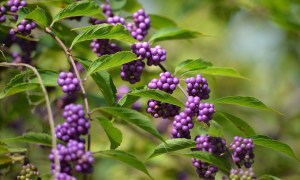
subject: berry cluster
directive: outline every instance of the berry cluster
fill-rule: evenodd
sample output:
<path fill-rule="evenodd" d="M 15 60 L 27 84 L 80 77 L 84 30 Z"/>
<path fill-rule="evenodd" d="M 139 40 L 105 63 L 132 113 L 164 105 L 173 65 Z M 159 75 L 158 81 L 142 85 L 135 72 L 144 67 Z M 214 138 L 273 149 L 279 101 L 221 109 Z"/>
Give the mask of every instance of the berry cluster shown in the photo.
<path fill-rule="evenodd" d="M 56 180 L 77 180 L 75 177 L 71 176 L 66 173 L 59 173 L 57 174 L 56 175 Z"/>
<path fill-rule="evenodd" d="M 79 81 L 77 77 L 71 72 L 61 72 L 57 81 L 58 85 L 62 87 L 62 91 L 69 94 L 73 93 L 80 90 Z"/>
<path fill-rule="evenodd" d="M 129 81 L 129 83 L 134 84 L 137 82 L 141 81 L 140 80 L 141 75 L 145 66 L 145 63 L 141 60 L 136 60 L 122 65 L 121 69 L 121 73 L 120 73 L 122 80 L 127 81 Z"/>
<path fill-rule="evenodd" d="M 133 14 L 134 25 L 133 23 L 129 23 L 127 24 L 127 28 L 131 33 L 132 36 L 139 41 L 142 41 L 147 34 L 148 34 L 148 30 L 150 29 L 150 25 L 151 21 L 149 16 L 147 15 L 143 9 L 141 9 L 139 10 Z"/>
<path fill-rule="evenodd" d="M 128 93 L 130 90 L 128 86 L 126 85 L 121 85 L 123 86 L 119 86 L 117 89 L 117 96 L 116 101 L 119 101 L 123 96 L 123 94 Z M 141 105 L 139 101 L 137 101 L 132 105 L 132 109 L 134 109 L 138 111 L 142 110 L 141 109 Z"/>
<path fill-rule="evenodd" d="M 166 60 L 166 50 L 161 47 L 161 46 L 158 45 L 153 48 L 151 48 L 151 55 L 148 59 L 147 57 L 147 65 L 152 66 L 150 65 L 154 65 L 156 66 L 160 64 L 162 62 Z"/>
<path fill-rule="evenodd" d="M 196 169 L 197 175 L 198 173 L 199 178 L 207 180 L 214 180 L 215 178 L 215 176 L 218 171 L 218 167 L 202 161 L 195 158 L 192 158 L 192 161 L 193 165 Z"/>
<path fill-rule="evenodd" d="M 240 166 L 244 165 L 246 168 L 250 168 L 251 166 L 254 162 L 254 156 L 255 156 L 253 151 L 254 147 L 253 140 L 249 138 L 244 138 L 236 136 L 235 136 L 232 143 L 230 144 L 230 148 L 234 151 L 232 155 L 232 158 L 235 163 Z"/>
<path fill-rule="evenodd" d="M 191 129 L 194 127 L 194 124 L 191 117 L 186 114 L 185 112 L 181 112 L 180 114 L 175 116 L 173 123 L 173 128 L 171 132 L 171 138 L 182 138 L 191 139 L 190 130 Z"/>
<path fill-rule="evenodd" d="M 16 12 L 20 9 L 26 6 L 27 4 L 25 0 L 19 1 L 21 0 L 8 0 L 6 5 L 9 7 L 9 11 L 14 12 Z"/>
<path fill-rule="evenodd" d="M 17 25 L 17 29 L 16 30 L 12 29 L 10 30 L 10 34 L 13 35 L 17 32 L 21 34 L 27 36 L 25 35 L 30 35 L 32 30 L 36 27 L 36 23 L 35 22 L 24 19 L 23 19 L 20 24 Z"/>
<path fill-rule="evenodd" d="M 33 177 L 38 177 L 40 174 L 38 170 L 35 165 L 29 163 L 27 164 L 22 166 L 20 173 L 21 174 L 17 176 L 17 180 L 33 179 Z"/>
<path fill-rule="evenodd" d="M 57 138 L 62 140 L 63 141 L 67 142 L 71 139 L 75 139 L 78 140 L 80 136 L 81 135 L 85 135 L 88 133 L 90 126 L 88 119 L 84 117 L 84 110 L 82 105 L 78 104 L 78 105 L 73 104 L 69 104 L 64 107 L 63 117 L 64 117 L 66 121 L 62 124 L 60 124 L 55 128 Z"/>
<path fill-rule="evenodd" d="M 107 19 L 107 23 L 110 24 L 115 25 L 119 24 L 124 25 L 125 23 L 125 19 L 119 16 L 114 16 L 112 17 L 108 17 Z"/>
<path fill-rule="evenodd" d="M 101 4 L 101 8 L 103 13 L 108 17 L 112 17 L 113 15 L 113 14 L 110 4 L 106 3 L 105 4 Z"/>
<path fill-rule="evenodd" d="M 162 72 L 164 73 L 160 73 L 160 79 L 154 79 L 148 84 L 148 88 L 151 89 L 158 89 L 166 92 L 172 94 L 176 87 L 179 83 L 179 79 L 177 77 L 171 76 L 173 75 L 169 72 Z"/>
<path fill-rule="evenodd" d="M 214 105 L 213 104 L 205 103 L 200 103 L 199 108 L 199 110 L 197 118 L 198 121 L 203 122 L 209 125 L 209 121 L 211 120 L 213 115 L 215 111 L 214 109 Z"/>
<path fill-rule="evenodd" d="M 209 97 L 210 90 L 208 86 L 207 80 L 199 74 L 194 77 L 188 78 L 186 79 L 186 83 L 187 85 L 186 90 L 189 96 L 197 96 L 201 98 L 199 99 L 208 99 Z"/>
<path fill-rule="evenodd" d="M 254 173 L 252 168 L 250 168 L 245 170 L 243 169 L 231 169 L 230 174 L 230 180 L 255 180 L 257 179 Z"/>
<path fill-rule="evenodd" d="M 196 149 L 200 151 L 205 151 L 210 153 L 213 154 L 220 156 L 222 154 L 226 151 L 226 141 L 220 137 L 214 137 L 207 135 L 199 135 L 195 137 L 196 145 Z"/>
<path fill-rule="evenodd" d="M 192 117 L 199 114 L 199 108 L 200 102 L 200 98 L 196 96 L 197 97 L 189 96 L 185 104 L 185 107 L 184 112 L 190 116 Z"/>
<path fill-rule="evenodd" d="M 108 39 L 94 39 L 90 45 L 91 48 L 93 52 L 97 54 L 98 58 L 99 57 L 103 55 L 109 54 L 113 54 L 117 52 L 121 51 L 121 48 L 117 45 L 113 43 L 110 43 Z"/>
<path fill-rule="evenodd" d="M 151 56 L 150 45 L 148 42 L 138 42 L 131 45 L 131 51 L 136 54 L 139 58 L 141 60 L 146 59 L 144 58 L 149 58 Z"/>
<path fill-rule="evenodd" d="M 210 153 L 219 156 L 225 152 L 226 150 L 226 141 L 219 137 L 214 137 L 207 135 L 199 135 L 195 137 L 196 144 L 196 148 L 192 150 L 195 150 L 202 151 Z M 209 179 L 215 179 L 215 176 L 218 170 L 218 167 L 194 158 L 192 158 L 192 162 L 195 167 L 200 178 Z"/>
<path fill-rule="evenodd" d="M 180 107 L 170 104 L 166 103 L 162 103 L 162 102 L 151 99 L 150 99 L 147 104 L 148 106 L 146 110 L 146 112 L 150 114 L 154 117 L 157 118 L 161 117 L 164 118 L 168 118 L 173 117 L 178 114 L 179 114 L 180 108 Z"/>
<path fill-rule="evenodd" d="M 0 23 L 7 21 L 6 20 L 6 16 L 4 16 L 5 12 L 6 12 L 6 8 L 4 6 L 0 5 Z"/>

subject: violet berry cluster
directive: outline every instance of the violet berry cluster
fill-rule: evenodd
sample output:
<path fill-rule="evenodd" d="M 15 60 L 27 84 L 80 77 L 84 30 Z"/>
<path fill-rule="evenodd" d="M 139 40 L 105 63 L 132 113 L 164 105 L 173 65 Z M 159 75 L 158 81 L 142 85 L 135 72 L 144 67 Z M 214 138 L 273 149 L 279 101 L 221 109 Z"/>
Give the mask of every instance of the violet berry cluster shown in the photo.
<path fill-rule="evenodd" d="M 113 16 L 113 12 L 109 3 L 103 3 L 105 4 L 101 4 L 101 8 L 103 13 L 108 17 L 112 17 Z"/>
<path fill-rule="evenodd" d="M 78 79 L 74 74 L 75 73 L 69 72 L 61 72 L 59 75 L 57 82 L 59 86 L 61 86 L 63 92 L 66 93 L 71 94 L 75 92 L 80 90 L 79 80 Z"/>
<path fill-rule="evenodd" d="M 254 173 L 252 168 L 248 168 L 250 169 L 231 169 L 229 178 L 231 179 L 229 180 L 255 180 L 257 179 Z"/>
<path fill-rule="evenodd" d="M 17 180 L 23 180 L 32 179 L 38 177 L 40 174 L 36 166 L 32 164 L 28 163 L 28 164 L 23 165 L 21 169 L 20 173 L 17 177 Z"/>
<path fill-rule="evenodd" d="M 20 9 L 26 6 L 27 4 L 25 0 L 8 0 L 6 4 L 9 9 L 10 12 L 14 12 L 14 13 L 18 11 Z"/>
<path fill-rule="evenodd" d="M 226 141 L 223 139 L 219 137 L 214 137 L 207 135 L 199 135 L 195 137 L 196 144 L 196 148 L 194 150 L 202 151 L 210 153 L 219 156 L 224 153 L 225 153 L 226 149 Z M 194 166 L 195 167 L 199 177 L 205 179 L 215 179 L 215 176 L 218 171 L 218 167 L 195 158 L 192 158 L 192 162 Z"/>
<path fill-rule="evenodd" d="M 117 45 L 113 43 L 110 43 L 108 39 L 94 39 L 90 45 L 91 48 L 93 52 L 97 54 L 98 57 L 103 56 L 101 55 L 113 54 L 117 52 L 121 51 L 121 48 Z"/>
<path fill-rule="evenodd" d="M 15 30 L 16 29 L 11 29 L 9 33 L 12 35 L 16 34 L 14 33 L 19 33 L 25 36 L 28 35 L 30 35 L 32 30 L 36 27 L 36 23 L 32 21 L 24 19 L 23 19 L 20 24 L 17 25 L 17 29 Z"/>
<path fill-rule="evenodd" d="M 4 6 L 0 5 L 0 23 L 7 21 L 6 20 L 6 16 L 4 15 L 6 11 L 6 8 Z"/>
<path fill-rule="evenodd" d="M 189 96 L 197 96 L 201 99 L 208 99 L 209 97 L 210 90 L 208 86 L 207 80 L 199 74 L 195 76 L 197 77 L 186 78 L 186 83 L 187 85 L 186 90 Z"/>
<path fill-rule="evenodd" d="M 141 9 L 139 10 L 133 14 L 133 23 L 128 23 L 126 27 L 130 31 L 132 36 L 139 41 L 142 41 L 146 35 L 147 35 L 150 28 L 151 21 L 150 17 L 146 13 L 144 9 Z"/>
<path fill-rule="evenodd" d="M 232 143 L 231 142 L 230 147 L 233 151 L 232 158 L 233 160 L 239 167 L 244 165 L 246 168 L 250 168 L 251 166 L 254 162 L 254 147 L 253 140 L 249 138 L 245 138 L 237 136 L 235 136 Z"/>
<path fill-rule="evenodd" d="M 173 117 L 178 114 L 179 114 L 180 107 L 170 104 L 161 102 L 156 100 L 150 99 L 147 104 L 148 106 L 146 111 L 154 117 L 157 118 L 161 117 L 164 118 L 168 118 Z M 154 79 L 148 84 L 148 88 L 151 89 L 158 89 L 166 92 L 170 94 L 172 94 L 176 87 L 179 83 L 179 79 L 175 77 L 169 72 L 164 72 L 160 74 L 160 79 Z"/>
<path fill-rule="evenodd" d="M 175 116 L 173 123 L 173 129 L 171 131 L 171 138 L 182 138 L 191 139 L 190 130 L 191 129 L 194 127 L 194 124 L 192 120 L 191 116 L 187 115 L 185 112 L 181 112 L 181 113 Z"/>

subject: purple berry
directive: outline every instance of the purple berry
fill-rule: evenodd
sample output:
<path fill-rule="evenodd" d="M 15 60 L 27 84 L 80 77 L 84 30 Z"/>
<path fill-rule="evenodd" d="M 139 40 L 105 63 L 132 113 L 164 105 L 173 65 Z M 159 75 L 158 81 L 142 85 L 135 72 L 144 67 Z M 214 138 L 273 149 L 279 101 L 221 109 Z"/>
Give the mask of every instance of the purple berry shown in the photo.
<path fill-rule="evenodd" d="M 151 89 L 158 89 L 166 92 L 172 94 L 176 87 L 179 83 L 179 79 L 176 77 L 172 76 L 170 72 L 164 72 L 160 74 L 160 79 L 154 79 L 148 84 L 148 88 Z"/>
<path fill-rule="evenodd" d="M 205 103 L 200 103 L 199 108 L 199 112 L 197 114 L 197 120 L 201 122 L 203 122 L 209 125 L 209 121 L 212 120 L 213 115 L 215 111 L 214 109 L 214 105 L 213 104 Z"/>
<path fill-rule="evenodd" d="M 160 64 L 162 62 L 166 60 L 166 50 L 165 50 L 160 46 L 156 46 L 153 48 L 151 48 L 151 55 L 147 60 L 147 65 L 152 66 L 150 65 L 154 65 L 156 66 Z"/>
<path fill-rule="evenodd" d="M 238 179 L 245 180 L 243 179 L 247 180 L 247 179 L 251 180 L 255 180 L 257 179 L 254 173 L 252 168 L 248 168 L 250 169 L 231 169 L 229 178 L 232 179 Z"/>
<path fill-rule="evenodd" d="M 146 108 L 147 113 L 151 114 L 154 118 L 160 118 L 158 117 L 166 118 L 170 118 L 176 116 L 178 113 L 179 115 L 180 107 L 170 104 L 166 103 L 162 103 L 162 102 L 151 99 L 150 99 L 147 104 L 148 105 L 147 110 Z"/>
<path fill-rule="evenodd" d="M 175 116 L 173 123 L 173 128 L 171 132 L 171 138 L 182 138 L 191 139 L 190 131 L 194 126 L 192 119 L 192 118 L 185 113 L 183 112 L 179 113 L 181 114 Z"/>
<path fill-rule="evenodd" d="M 132 84 L 134 84 L 140 81 L 141 79 L 141 75 L 145 66 L 145 63 L 141 60 L 136 60 L 122 65 L 121 69 L 121 73 L 120 73 L 122 80 L 127 81 Z"/>
<path fill-rule="evenodd" d="M 66 93 L 71 94 L 75 92 L 80 90 L 80 87 L 78 78 L 71 72 L 61 72 L 59 75 L 59 76 L 57 81 L 58 85 L 62 87 L 62 91 Z"/>
<path fill-rule="evenodd" d="M 199 99 L 208 99 L 209 97 L 210 90 L 208 86 L 207 80 L 199 74 L 195 77 L 187 78 L 186 80 L 187 88 L 186 86 L 186 91 L 187 91 L 189 96 L 197 96 L 201 98 Z"/>
<path fill-rule="evenodd" d="M 129 31 L 130 31 L 132 36 L 139 41 L 142 41 L 147 34 L 148 34 L 148 30 L 150 29 L 150 25 L 151 21 L 149 16 L 147 15 L 143 9 L 141 9 L 139 10 L 133 14 L 133 19 L 134 23 L 128 23 L 126 26 Z"/>
<path fill-rule="evenodd" d="M 240 166 L 244 165 L 246 168 L 250 168 L 251 166 L 254 162 L 254 151 L 253 153 L 254 147 L 253 140 L 249 138 L 244 138 L 237 136 L 235 136 L 233 141 L 230 145 L 230 147 L 233 151 L 232 158 L 235 163 Z"/>
<path fill-rule="evenodd" d="M 103 55 L 109 54 L 113 54 L 117 52 L 121 51 L 121 48 L 117 45 L 113 43 L 109 43 L 109 40 L 107 39 L 94 39 L 90 45 L 90 46 L 94 53 L 96 53 L 98 57 L 102 56 Z"/>
<path fill-rule="evenodd" d="M 139 43 L 135 43 L 131 45 L 131 51 L 136 54 L 139 58 L 141 60 L 146 59 L 144 58 L 149 58 L 151 56 L 150 45 L 148 42 L 137 42 Z"/>

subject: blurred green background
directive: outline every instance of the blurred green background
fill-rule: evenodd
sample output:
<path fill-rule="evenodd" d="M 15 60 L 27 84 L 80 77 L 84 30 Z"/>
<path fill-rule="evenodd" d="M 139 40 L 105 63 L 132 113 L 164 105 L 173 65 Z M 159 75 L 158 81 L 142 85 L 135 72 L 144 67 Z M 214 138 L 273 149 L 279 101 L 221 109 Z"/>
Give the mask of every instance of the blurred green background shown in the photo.
<path fill-rule="evenodd" d="M 138 0 L 148 13 L 161 15 L 172 19 L 182 28 L 198 31 L 207 36 L 192 40 L 168 41 L 157 43 L 167 50 L 166 68 L 172 72 L 181 60 L 202 58 L 213 63 L 216 67 L 233 67 L 250 80 L 237 79 L 225 77 L 215 77 L 207 76 L 211 90 L 211 99 L 229 96 L 254 96 L 270 107 L 282 112 L 284 116 L 276 113 L 227 105 L 216 105 L 216 110 L 230 113 L 237 116 L 246 121 L 256 130 L 257 134 L 263 134 L 284 142 L 291 146 L 296 154 L 300 158 L 300 57 L 300 0 L 294 0 L 176 0 L 150 0 Z M 23 93 L 0 100 L 0 138 L 9 137 L 20 135 L 28 131 L 48 131 L 46 116 L 42 116 L 45 111 L 44 105 L 36 107 L 28 103 L 28 94 Z M 256 154 L 254 170 L 258 177 L 265 174 L 270 174 L 286 180 L 295 180 L 300 179 L 300 163 L 282 154 L 262 148 L 256 148 Z M 157 180 L 190 179 L 197 179 L 197 174 L 189 158 L 169 155 L 163 155 L 149 160 L 146 164 L 151 175 Z M 148 156 L 159 142 L 147 134 L 137 129 L 122 123 L 117 123 L 123 134 L 123 141 L 119 149 L 129 152 L 137 156 L 140 160 L 145 161 Z M 65 56 L 53 40 L 41 31 L 35 32 L 41 41 L 34 61 L 37 66 L 46 69 L 57 70 L 68 70 L 68 65 Z M 116 179 L 149 179 L 146 175 L 119 162 L 102 156 L 98 156 L 92 178 L 105 180 Z M 23 145 L 29 148 L 28 155 L 30 159 L 40 170 L 42 174 L 47 174 L 50 166 L 47 157 L 48 149 L 32 145 Z M 92 151 L 97 151 L 109 148 L 109 141 L 99 124 L 95 120 L 92 124 Z M 89 78 L 85 85 L 90 93 L 89 98 L 94 108 L 105 104 L 100 92 L 94 83 Z M 142 78 L 142 82 L 130 87 L 136 87 L 144 85 L 160 73 L 160 69 L 156 67 L 147 67 Z M 97 58 L 89 49 L 89 41 L 80 46 L 75 47 L 74 51 L 77 56 L 93 59 Z M 168 120 L 153 119 L 154 124 L 159 128 L 167 139 L 171 126 Z M 62 95 L 59 88 L 50 94 L 57 123 L 62 122 L 59 109 L 55 107 L 56 99 Z M 19 71 L 9 69 L 8 73 L 1 73 L 0 82 L 0 88 Z M 117 86 L 128 83 L 121 81 L 119 75 L 119 67 L 110 71 Z M 230 144 L 230 138 L 237 132 L 230 126 L 224 126 L 223 130 Z M 87 19 L 83 19 L 83 23 L 73 23 L 77 21 L 62 21 L 68 26 L 77 27 L 87 25 Z M 18 172 L 21 164 L 16 164 L 10 171 L 11 177 Z M 177 91 L 174 95 L 184 101 L 184 97 Z M 53 7 L 49 7 L 54 15 L 59 9 Z M 141 99 L 144 112 L 147 99 Z M 221 179 L 222 174 L 218 174 L 217 179 Z"/>

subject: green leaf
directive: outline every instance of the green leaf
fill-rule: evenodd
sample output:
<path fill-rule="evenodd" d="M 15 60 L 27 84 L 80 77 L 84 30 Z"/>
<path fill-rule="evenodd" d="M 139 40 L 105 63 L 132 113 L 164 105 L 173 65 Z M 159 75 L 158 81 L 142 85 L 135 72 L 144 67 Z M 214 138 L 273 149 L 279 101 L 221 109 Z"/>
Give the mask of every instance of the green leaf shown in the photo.
<path fill-rule="evenodd" d="M 298 157 L 296 156 L 294 152 L 291 148 L 291 147 L 284 143 L 277 140 L 270 139 L 269 137 L 259 136 L 250 136 L 249 138 L 253 139 L 254 144 L 260 146 L 272 149 L 273 150 L 280 152 L 290 157 L 299 161 Z"/>
<path fill-rule="evenodd" d="M 223 67 L 208 67 L 204 69 L 199 69 L 201 70 L 197 71 L 198 74 L 198 72 L 202 74 L 206 74 L 218 76 L 232 77 L 235 78 L 247 79 L 247 78 L 241 75 L 240 74 L 236 69 Z"/>
<path fill-rule="evenodd" d="M 140 97 L 136 96 L 132 96 L 127 94 L 125 95 L 119 100 L 118 105 L 122 107 L 126 107 L 128 108 L 132 106 Z"/>
<path fill-rule="evenodd" d="M 105 112 L 112 115 L 112 116 L 117 117 L 134 125 L 140 128 L 153 135 L 159 139 L 163 141 L 165 141 L 164 140 L 152 123 L 152 121 L 146 116 L 139 112 L 135 110 L 125 108 L 117 107 L 101 107 L 103 108 L 98 108 L 92 111 L 99 110 Z"/>
<path fill-rule="evenodd" d="M 275 176 L 271 175 L 263 175 L 259 177 L 258 180 L 281 180 L 281 179 Z"/>
<path fill-rule="evenodd" d="M 235 105 L 248 107 L 257 109 L 273 111 L 280 114 L 283 114 L 279 112 L 266 106 L 264 103 L 253 97 L 234 96 L 227 96 L 229 97 L 225 97 L 218 99 L 212 100 L 213 103 L 228 104 L 230 104 Z"/>
<path fill-rule="evenodd" d="M 4 165 L 13 163 L 13 159 L 8 156 L 4 155 L 0 155 L 0 166 L 3 166 Z"/>
<path fill-rule="evenodd" d="M 248 123 L 237 117 L 233 115 L 223 112 L 216 112 L 214 115 L 213 119 L 218 122 L 223 121 L 228 121 L 232 123 L 233 125 L 247 136 L 251 136 L 256 135 L 256 134 L 254 130 Z"/>
<path fill-rule="evenodd" d="M 171 95 L 165 92 L 160 90 L 146 89 L 142 89 L 140 90 L 135 90 L 129 93 L 128 94 L 128 95 L 135 96 L 144 97 L 150 99 L 152 99 L 167 103 L 175 105 L 180 107 L 184 107 L 184 104 L 180 101 Z"/>
<path fill-rule="evenodd" d="M 45 12 L 42 8 L 38 7 L 35 9 L 31 12 L 30 12 L 27 10 L 22 8 L 23 12 L 20 12 L 20 14 L 22 14 L 23 19 L 31 19 L 32 20 L 36 22 L 39 26 L 43 28 L 47 27 L 47 17 Z M 17 19 L 21 21 L 22 19 L 20 18 L 21 19 Z"/>
<path fill-rule="evenodd" d="M 178 138 L 174 139 L 170 139 L 165 141 L 165 143 L 162 143 L 157 146 L 152 153 L 148 158 L 149 159 L 160 155 L 163 154 L 167 153 L 184 149 L 194 147 L 196 146 L 196 142 L 195 141 L 183 138 Z"/>
<path fill-rule="evenodd" d="M 128 30 L 122 25 L 115 25 L 102 24 L 98 25 L 92 26 L 86 29 L 76 36 L 72 43 L 71 48 L 76 44 L 80 42 L 95 39 L 113 39 L 129 43 L 133 43 L 137 42 L 130 34 Z"/>
<path fill-rule="evenodd" d="M 0 156 L 1 154 L 12 153 L 23 153 L 27 151 L 27 149 L 25 148 L 8 148 L 0 147 Z"/>
<path fill-rule="evenodd" d="M 98 71 L 104 70 L 130 62 L 139 58 L 133 53 L 129 51 L 122 51 L 114 54 L 101 56 L 101 57 L 94 61 L 93 62 L 89 68 L 88 72 L 86 73 L 89 75 Z"/>
<path fill-rule="evenodd" d="M 193 151 L 193 152 L 182 154 L 189 157 L 196 158 L 209 163 L 217 166 L 221 169 L 227 172 L 229 172 L 231 166 L 230 166 L 229 162 L 222 158 L 214 155 L 207 152 L 195 151 Z"/>
<path fill-rule="evenodd" d="M 126 5 L 127 1 L 128 0 L 111 0 L 109 1 L 110 3 L 111 9 L 114 10 L 120 10 L 121 9 Z"/>
<path fill-rule="evenodd" d="M 123 10 L 129 12 L 129 13 L 133 13 L 137 11 L 138 11 L 138 10 L 143 8 L 141 4 L 136 0 L 127 0 L 127 1 L 124 7 L 123 6 Z"/>
<path fill-rule="evenodd" d="M 171 40 L 188 39 L 197 38 L 201 36 L 203 36 L 203 34 L 199 32 L 187 30 L 186 29 L 182 29 L 177 27 L 168 27 L 160 29 L 153 34 L 149 41 L 151 43 L 159 42 L 160 41 Z"/>
<path fill-rule="evenodd" d="M 151 27 L 156 28 L 154 29 L 159 29 L 167 27 L 176 27 L 177 25 L 174 21 L 165 17 L 157 15 L 151 14 L 149 14 L 151 21 Z"/>
<path fill-rule="evenodd" d="M 179 74 L 177 75 L 183 74 L 187 72 L 197 70 L 206 68 L 212 66 L 212 63 L 211 63 L 200 58 L 199 59 L 193 60 L 194 59 L 189 59 L 182 62 L 177 66 L 176 66 L 174 74 Z"/>
<path fill-rule="evenodd" d="M 93 73 L 91 76 L 96 83 L 98 87 L 103 95 L 108 105 L 114 105 L 116 102 L 116 93 L 117 91 L 112 79 L 111 75 L 108 72 L 104 71 L 99 71 L 101 72 Z"/>
<path fill-rule="evenodd" d="M 122 134 L 121 132 L 118 128 L 114 127 L 111 121 L 104 117 L 98 117 L 96 118 L 103 128 L 110 141 L 111 145 L 110 148 L 112 149 L 116 149 L 121 144 L 122 140 Z"/>
<path fill-rule="evenodd" d="M 118 150 L 108 150 L 104 151 L 96 152 L 110 157 L 114 159 L 118 160 L 136 169 L 146 174 L 152 179 L 151 175 L 148 172 L 148 171 L 143 163 L 134 156 L 126 152 Z"/>
<path fill-rule="evenodd" d="M 76 2 L 74 3 L 69 5 L 60 11 L 54 18 L 52 24 L 56 23 L 55 22 L 65 18 L 79 16 L 92 16 L 99 15 L 101 11 L 100 7 L 95 2 L 91 1 L 83 1 L 81 2 Z"/>
<path fill-rule="evenodd" d="M 52 137 L 50 135 L 43 133 L 37 133 L 29 132 L 31 133 L 27 133 L 22 136 L 10 138 L 4 139 L 1 140 L 4 142 L 23 142 L 28 143 L 41 144 L 47 146 L 52 146 Z"/>
<path fill-rule="evenodd" d="M 24 7 L 19 10 L 18 11 L 18 19 L 16 23 L 17 24 L 19 24 L 24 18 L 25 20 L 25 18 L 31 11 L 29 8 L 25 7 Z"/>
<path fill-rule="evenodd" d="M 22 92 L 36 88 L 40 86 L 38 81 L 37 78 L 33 72 L 29 70 L 29 71 L 24 72 L 17 75 L 12 79 L 10 81 L 4 88 L 0 93 L 0 99 L 17 93 Z M 57 86 L 57 79 L 58 75 L 56 72 L 44 70 L 40 70 L 38 71 L 42 79 L 45 86 Z"/>
<path fill-rule="evenodd" d="M 210 120 L 210 126 L 207 132 L 208 135 L 216 137 L 224 137 L 223 129 L 222 128 L 216 121 L 212 120 L 211 122 Z"/>

